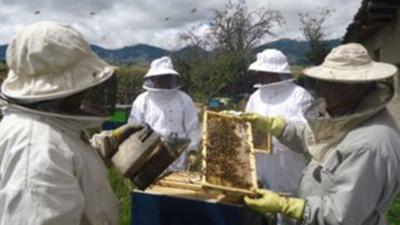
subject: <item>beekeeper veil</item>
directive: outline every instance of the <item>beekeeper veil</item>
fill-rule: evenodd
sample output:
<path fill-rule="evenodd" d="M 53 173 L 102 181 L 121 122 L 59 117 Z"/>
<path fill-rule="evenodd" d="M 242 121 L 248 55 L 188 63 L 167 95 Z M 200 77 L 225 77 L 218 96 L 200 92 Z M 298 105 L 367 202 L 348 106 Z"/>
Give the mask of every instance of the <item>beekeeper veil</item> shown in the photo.
<path fill-rule="evenodd" d="M 292 78 L 290 67 L 286 56 L 280 51 L 276 49 L 267 49 L 257 54 L 257 60 L 251 64 L 248 69 L 250 73 L 250 79 L 253 79 L 254 85 L 256 87 L 260 87 L 268 85 L 269 87 L 272 83 L 276 83 L 272 85 L 278 85 L 289 81 L 293 81 L 293 76 Z M 271 84 L 266 84 L 260 80 L 271 80 L 267 78 L 277 75 L 277 79 L 272 81 L 267 82 Z"/>
<path fill-rule="evenodd" d="M 70 26 L 58 23 L 45 21 L 32 24 L 17 35 L 9 44 L 6 55 L 9 72 L 1 87 L 1 97 L 11 103 L 35 109 L 54 113 L 103 117 L 110 115 L 113 111 L 116 99 L 116 82 L 114 74 L 114 68 L 110 66 L 91 51 L 90 46 L 81 34 Z"/>
<path fill-rule="evenodd" d="M 160 91 L 173 90 L 179 88 L 179 80 L 180 76 L 178 72 L 174 68 L 172 62 L 170 58 L 165 56 L 158 59 L 156 59 L 151 63 L 150 68 L 144 78 L 144 83 L 143 88 L 149 91 Z"/>

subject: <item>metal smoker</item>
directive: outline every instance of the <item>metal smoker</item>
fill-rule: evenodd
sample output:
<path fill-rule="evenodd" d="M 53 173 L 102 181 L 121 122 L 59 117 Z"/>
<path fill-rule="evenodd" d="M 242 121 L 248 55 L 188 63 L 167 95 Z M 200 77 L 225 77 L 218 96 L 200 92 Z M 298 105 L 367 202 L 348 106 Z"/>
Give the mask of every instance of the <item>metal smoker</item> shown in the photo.
<path fill-rule="evenodd" d="M 115 166 L 124 176 L 128 178 L 141 190 L 145 189 L 164 172 L 165 169 L 176 160 L 188 145 L 190 141 L 186 138 L 178 138 L 176 134 L 169 137 L 165 140 L 162 139 L 160 135 L 155 132 L 147 125 L 142 129 L 134 133 L 119 145 L 118 150 L 111 159 L 112 162 Z"/>

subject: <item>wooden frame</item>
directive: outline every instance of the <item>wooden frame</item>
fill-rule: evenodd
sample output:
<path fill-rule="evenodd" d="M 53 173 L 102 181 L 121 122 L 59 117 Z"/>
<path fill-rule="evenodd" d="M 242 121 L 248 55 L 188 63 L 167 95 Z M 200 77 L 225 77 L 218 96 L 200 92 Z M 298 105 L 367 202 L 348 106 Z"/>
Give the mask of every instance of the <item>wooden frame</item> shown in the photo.
<path fill-rule="evenodd" d="M 252 139 L 253 147 L 255 152 L 259 152 L 268 154 L 272 154 L 273 153 L 272 142 L 272 135 L 269 133 L 265 131 L 259 130 L 255 131 L 253 124 L 251 127 L 251 131 L 253 140 Z M 260 138 L 261 136 L 262 140 L 256 140 L 254 139 Z"/>
<path fill-rule="evenodd" d="M 218 113 L 210 111 L 205 111 L 203 119 L 203 133 L 202 131 L 203 139 L 203 146 L 202 153 L 203 157 L 202 164 L 202 181 L 203 187 L 209 190 L 216 190 L 228 195 L 249 195 L 253 194 L 252 189 L 258 188 L 256 175 L 255 160 L 254 151 L 252 141 L 251 125 L 247 122 L 244 122 L 241 118 L 236 116 L 222 115 Z M 241 170 L 240 171 L 241 167 L 237 167 L 241 178 L 247 179 L 247 182 L 252 186 L 247 189 L 223 184 L 216 182 L 210 181 L 211 178 L 206 174 L 207 168 L 207 153 L 209 150 L 209 136 L 208 138 L 209 128 L 208 123 L 211 118 L 219 118 L 223 120 L 235 121 L 235 134 L 239 136 L 242 140 L 241 144 L 241 148 L 236 148 L 239 152 L 238 157 L 244 162 L 248 163 L 248 169 Z M 245 151 L 247 148 L 248 152 Z M 246 145 L 246 147 L 242 146 Z"/>

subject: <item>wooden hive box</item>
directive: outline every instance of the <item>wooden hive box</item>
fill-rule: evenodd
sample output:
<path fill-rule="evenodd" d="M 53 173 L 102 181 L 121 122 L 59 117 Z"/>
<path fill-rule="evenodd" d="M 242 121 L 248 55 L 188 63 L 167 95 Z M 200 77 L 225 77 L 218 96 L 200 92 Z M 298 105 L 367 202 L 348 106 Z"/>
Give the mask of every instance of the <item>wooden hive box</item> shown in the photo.
<path fill-rule="evenodd" d="M 250 190 L 257 188 L 257 180 L 256 176 L 254 152 L 252 142 L 251 125 L 237 117 L 233 116 L 223 115 L 209 111 L 205 111 L 203 121 L 203 148 L 202 152 L 203 158 L 202 164 L 203 170 L 202 182 L 203 186 L 210 189 L 219 190 L 229 195 L 244 195 L 254 193 Z"/>

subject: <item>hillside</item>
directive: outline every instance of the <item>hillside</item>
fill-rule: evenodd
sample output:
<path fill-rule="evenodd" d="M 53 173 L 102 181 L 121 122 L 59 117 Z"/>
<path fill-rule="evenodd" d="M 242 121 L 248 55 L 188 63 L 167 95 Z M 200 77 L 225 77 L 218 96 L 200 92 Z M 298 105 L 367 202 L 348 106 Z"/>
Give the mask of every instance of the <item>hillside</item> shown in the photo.
<path fill-rule="evenodd" d="M 158 58 L 165 55 L 167 55 L 170 53 L 167 50 L 160 48 L 144 44 L 137 44 L 139 45 L 130 46 L 119 49 L 111 50 L 105 49 L 101 47 L 93 45 L 91 46 L 93 51 L 97 54 L 102 58 L 108 61 L 121 63 L 132 64 L 148 63 L 154 59 Z"/>
<path fill-rule="evenodd" d="M 136 45 L 130 46 L 118 49 L 107 49 L 94 45 L 91 46 L 92 50 L 102 58 L 108 61 L 125 64 L 146 64 L 157 58 L 174 53 L 181 57 L 188 58 L 195 53 L 199 53 L 205 56 L 210 53 L 200 48 L 193 46 L 188 46 L 174 52 L 171 52 L 165 49 L 145 44 L 140 44 Z M 288 39 L 282 39 L 275 41 L 256 47 L 253 52 L 254 54 L 268 48 L 275 48 L 280 50 L 287 55 L 291 64 L 297 65 L 306 63 L 304 56 L 309 49 L 308 42 Z M 0 60 L 4 60 L 5 57 L 6 45 L 0 45 Z M 335 39 L 328 42 L 331 47 L 339 45 L 341 40 Z"/>

